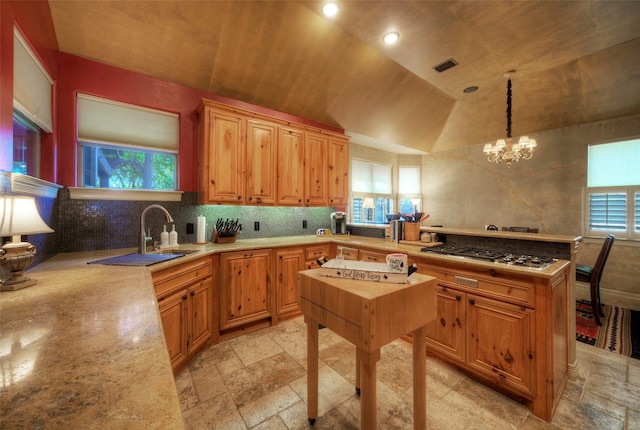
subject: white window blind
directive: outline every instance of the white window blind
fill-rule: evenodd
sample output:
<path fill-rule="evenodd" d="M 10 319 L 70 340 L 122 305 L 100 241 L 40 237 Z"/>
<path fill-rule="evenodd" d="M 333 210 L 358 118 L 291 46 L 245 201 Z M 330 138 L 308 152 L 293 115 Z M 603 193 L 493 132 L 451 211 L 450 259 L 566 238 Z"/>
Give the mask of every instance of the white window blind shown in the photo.
<path fill-rule="evenodd" d="M 387 194 L 392 194 L 392 165 L 379 164 L 353 159 L 352 162 L 352 192 Z"/>
<path fill-rule="evenodd" d="M 14 50 L 13 73 L 14 78 L 13 89 L 13 102 L 14 108 L 23 114 L 45 131 L 51 133 L 53 129 L 52 114 L 52 80 L 31 49 L 19 31 L 14 26 Z"/>
<path fill-rule="evenodd" d="M 626 220 L 627 210 L 627 194 L 623 192 L 594 192 L 589 195 L 589 230 L 601 230 L 622 232 L 626 230 L 627 226 Z"/>
<path fill-rule="evenodd" d="M 177 114 L 156 110 L 82 94 L 78 94 L 77 100 L 78 118 L 78 140 L 84 142 L 91 142 L 145 149 L 152 149 L 177 153 L 179 144 L 179 118 Z"/>
<path fill-rule="evenodd" d="M 421 193 L 421 182 L 420 167 L 399 167 L 399 194 L 412 194 L 416 195 Z"/>
<path fill-rule="evenodd" d="M 640 139 L 635 139 L 624 141 L 611 143 L 588 145 L 588 187 L 619 186 L 640 185 Z"/>

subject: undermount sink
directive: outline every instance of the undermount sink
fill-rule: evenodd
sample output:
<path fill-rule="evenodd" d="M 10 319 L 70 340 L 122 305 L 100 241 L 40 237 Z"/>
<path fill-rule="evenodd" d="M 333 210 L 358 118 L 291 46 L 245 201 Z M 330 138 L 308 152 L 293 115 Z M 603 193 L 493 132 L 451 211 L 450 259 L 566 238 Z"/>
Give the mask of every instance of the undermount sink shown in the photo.
<path fill-rule="evenodd" d="M 117 265 L 120 266 L 148 266 L 166 261 L 184 256 L 186 253 L 179 253 L 175 252 L 168 254 L 142 254 L 136 253 L 123 255 L 90 262 L 87 264 Z"/>
<path fill-rule="evenodd" d="M 167 249 L 169 250 L 153 251 L 152 254 L 153 254 L 159 255 L 157 254 L 164 255 L 175 255 L 182 256 L 198 252 L 197 250 L 192 250 L 172 249 Z"/>

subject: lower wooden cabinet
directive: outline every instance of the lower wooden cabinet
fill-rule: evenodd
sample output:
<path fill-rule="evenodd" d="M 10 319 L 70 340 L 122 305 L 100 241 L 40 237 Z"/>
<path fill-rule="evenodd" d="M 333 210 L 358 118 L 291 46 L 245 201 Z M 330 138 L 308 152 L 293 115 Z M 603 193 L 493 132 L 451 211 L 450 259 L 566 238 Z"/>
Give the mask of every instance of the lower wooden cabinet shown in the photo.
<path fill-rule="evenodd" d="M 436 312 L 437 318 L 428 325 L 427 336 L 427 341 L 431 349 L 436 349 L 443 355 L 455 362 L 464 363 L 465 359 L 465 320 L 466 313 L 465 298 L 465 294 L 457 290 L 452 290 L 446 287 L 438 285 L 435 289 L 436 305 Z"/>
<path fill-rule="evenodd" d="M 152 274 L 167 347 L 173 370 L 177 371 L 203 346 L 208 343 L 213 333 L 217 339 L 217 327 L 213 327 L 214 315 L 213 287 L 215 269 L 211 256 L 163 269 Z"/>
<path fill-rule="evenodd" d="M 535 415 L 546 420 L 550 420 L 567 380 L 567 345 L 570 340 L 566 320 L 567 272 L 562 273 L 551 279 L 533 276 L 520 276 L 498 272 L 492 269 L 471 270 L 468 266 L 439 262 L 429 263 L 419 262 L 419 272 L 436 277 L 435 298 L 436 319 L 428 325 L 426 342 L 427 352 L 471 374 L 495 388 L 520 398 Z"/>
<path fill-rule="evenodd" d="M 271 314 L 271 257 L 272 251 L 268 249 L 224 253 L 220 255 L 220 330 L 223 331 L 270 318 Z"/>
<path fill-rule="evenodd" d="M 305 252 L 303 248 L 291 248 L 291 249 L 276 250 L 275 266 L 276 264 L 276 284 L 275 288 L 276 296 L 276 315 L 279 317 L 285 317 L 289 314 L 299 314 L 298 297 L 298 272 L 305 269 Z"/>

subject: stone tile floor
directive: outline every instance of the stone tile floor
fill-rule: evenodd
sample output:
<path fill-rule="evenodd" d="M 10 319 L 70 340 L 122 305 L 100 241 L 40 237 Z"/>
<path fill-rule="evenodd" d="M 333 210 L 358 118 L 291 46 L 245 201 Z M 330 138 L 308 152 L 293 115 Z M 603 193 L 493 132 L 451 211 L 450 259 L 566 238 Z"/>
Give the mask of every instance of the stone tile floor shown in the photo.
<path fill-rule="evenodd" d="M 301 316 L 275 326 L 232 339 L 203 350 L 188 367 L 175 376 L 186 428 L 190 430 L 203 429 L 359 429 L 360 413 L 359 397 L 355 395 L 355 348 L 327 328 L 319 332 L 320 356 L 319 380 L 320 384 L 319 417 L 313 427 L 308 424 L 306 403 L 306 326 Z M 522 404 L 498 393 L 438 360 L 427 357 L 427 416 L 429 429 L 463 430 L 478 429 L 640 429 L 640 361 L 578 343 L 577 352 L 579 377 L 568 382 L 551 424 L 534 417 Z M 378 366 L 378 429 L 412 429 L 412 349 L 410 344 L 398 339 L 383 348 Z"/>

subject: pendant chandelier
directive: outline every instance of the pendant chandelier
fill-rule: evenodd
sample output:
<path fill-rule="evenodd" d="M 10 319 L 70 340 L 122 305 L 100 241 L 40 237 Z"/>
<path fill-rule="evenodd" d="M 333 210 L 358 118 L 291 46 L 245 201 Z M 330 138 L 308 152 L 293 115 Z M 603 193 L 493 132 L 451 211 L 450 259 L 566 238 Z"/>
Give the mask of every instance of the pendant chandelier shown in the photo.
<path fill-rule="evenodd" d="M 534 149 L 537 145 L 535 139 L 530 139 L 526 136 L 521 136 L 517 144 L 512 142 L 512 133 L 511 129 L 512 125 L 511 115 L 512 103 L 512 85 L 510 77 L 510 73 L 515 73 L 511 71 L 504 76 L 508 78 L 507 87 L 507 107 L 506 111 L 507 115 L 507 134 L 506 139 L 498 139 L 494 146 L 490 143 L 485 144 L 483 151 L 487 156 L 488 161 L 499 163 L 503 161 L 510 167 L 512 162 L 522 159 L 528 160 L 532 158 Z"/>

